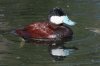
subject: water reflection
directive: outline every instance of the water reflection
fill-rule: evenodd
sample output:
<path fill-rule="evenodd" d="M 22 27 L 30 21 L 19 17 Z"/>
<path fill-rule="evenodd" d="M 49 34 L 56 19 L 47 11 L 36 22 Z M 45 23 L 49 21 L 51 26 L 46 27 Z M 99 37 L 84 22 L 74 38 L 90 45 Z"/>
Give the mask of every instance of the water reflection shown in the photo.
<path fill-rule="evenodd" d="M 37 40 L 33 40 L 25 41 L 29 43 L 30 43 L 35 46 L 39 45 L 37 46 L 44 45 L 44 46 L 49 48 L 47 49 L 48 51 L 48 52 L 55 62 L 56 61 L 60 61 L 65 60 L 63 59 L 67 57 L 65 56 L 68 56 L 72 54 L 74 52 L 76 52 L 74 51 L 79 49 L 75 47 L 66 47 L 64 42 L 67 42 L 63 40 L 55 41 L 50 41 L 45 39 L 45 41 L 44 41 L 41 39 L 35 39 Z M 69 38 L 69 42 L 71 39 L 73 38 Z M 68 42 L 68 39 L 67 40 Z"/>
<path fill-rule="evenodd" d="M 58 44 L 54 43 L 49 45 L 48 47 L 50 55 L 51 55 L 55 62 L 56 61 L 60 61 L 65 59 L 63 58 L 67 58 L 65 57 L 68 56 L 74 52 L 74 51 L 78 49 L 75 47 L 68 47 L 64 46 L 64 44 L 65 43 L 61 42 Z M 60 43 L 61 43 L 61 44 L 60 45 Z"/>

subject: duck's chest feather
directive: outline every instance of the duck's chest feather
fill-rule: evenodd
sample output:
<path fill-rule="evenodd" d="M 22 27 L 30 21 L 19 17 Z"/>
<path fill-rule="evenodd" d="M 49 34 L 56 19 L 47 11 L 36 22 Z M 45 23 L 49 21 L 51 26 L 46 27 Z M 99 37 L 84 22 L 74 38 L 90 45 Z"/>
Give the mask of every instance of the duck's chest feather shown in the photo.
<path fill-rule="evenodd" d="M 26 37 L 28 34 L 28 37 L 35 38 L 52 38 L 63 37 L 69 35 L 70 31 L 69 28 L 63 27 L 65 26 L 60 26 L 47 22 L 35 22 L 31 24 L 26 26 L 22 31 L 22 33 L 23 31 Z M 26 34 L 27 34 L 27 35 L 26 36 Z"/>

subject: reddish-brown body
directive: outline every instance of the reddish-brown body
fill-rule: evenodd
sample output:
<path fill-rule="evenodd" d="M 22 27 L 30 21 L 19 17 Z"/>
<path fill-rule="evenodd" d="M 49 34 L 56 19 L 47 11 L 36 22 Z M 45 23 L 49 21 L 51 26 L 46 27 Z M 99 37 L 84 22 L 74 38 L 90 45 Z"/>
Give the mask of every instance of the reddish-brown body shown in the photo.
<path fill-rule="evenodd" d="M 66 38 L 66 39 L 72 36 L 73 33 L 71 29 L 62 25 L 56 25 L 52 23 L 46 22 L 35 22 L 31 24 L 26 26 L 27 27 L 25 27 L 21 29 L 17 29 L 16 32 L 19 36 L 26 38 L 30 38 L 39 39 L 59 39 L 67 37 Z M 50 37 L 52 35 L 55 37 Z"/>

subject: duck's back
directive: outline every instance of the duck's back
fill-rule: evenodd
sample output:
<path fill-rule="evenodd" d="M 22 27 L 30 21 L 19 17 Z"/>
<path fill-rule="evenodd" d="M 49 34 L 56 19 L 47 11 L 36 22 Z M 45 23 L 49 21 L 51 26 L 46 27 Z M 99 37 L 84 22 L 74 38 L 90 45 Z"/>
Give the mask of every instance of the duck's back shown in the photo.
<path fill-rule="evenodd" d="M 48 38 L 48 34 L 49 35 L 53 34 L 54 30 L 56 27 L 57 26 L 53 26 L 55 25 L 50 23 L 44 22 L 35 22 L 37 23 L 33 23 L 29 25 L 24 28 L 26 31 L 27 32 L 30 34 L 32 38 Z"/>

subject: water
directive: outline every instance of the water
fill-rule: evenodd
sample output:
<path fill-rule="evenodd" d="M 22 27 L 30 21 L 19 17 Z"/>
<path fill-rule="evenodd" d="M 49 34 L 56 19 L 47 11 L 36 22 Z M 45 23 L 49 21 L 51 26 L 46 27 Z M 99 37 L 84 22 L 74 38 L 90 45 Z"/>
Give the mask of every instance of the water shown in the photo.
<path fill-rule="evenodd" d="M 1 64 L 2 65 L 6 66 L 7 65 L 12 66 L 10 65 L 21 66 L 52 66 L 50 65 L 55 66 L 100 66 L 100 43 L 99 45 L 100 38 L 100 34 L 95 33 L 85 29 L 86 28 L 91 28 L 89 27 L 96 28 L 100 28 L 100 1 L 98 0 L 61 0 L 24 0 L 0 0 L 0 26 L 2 29 L 0 28 L 0 33 L 10 42 L 10 46 L 9 47 L 7 46 L 10 50 L 9 49 L 10 54 L 8 54 L 2 59 Z M 18 38 L 18 37 L 12 35 L 7 31 L 17 28 L 22 27 L 26 25 L 35 21 L 43 21 L 47 20 L 48 11 L 54 7 L 60 7 L 64 9 L 67 13 L 70 19 L 71 19 L 77 23 L 77 25 L 73 27 L 71 27 L 74 33 L 74 36 L 72 41 L 68 42 L 66 42 L 66 46 L 68 47 L 72 47 L 74 46 L 79 48 L 80 49 L 73 54 L 65 58 L 65 60 L 60 62 L 53 62 L 52 59 L 48 53 L 47 47 L 45 46 L 34 46 L 30 44 L 27 43 L 23 48 L 19 48 L 19 45 L 20 41 Z M 7 33 L 2 33 L 1 31 L 5 32 Z M 3 28 L 7 28 L 8 29 L 3 29 Z"/>

